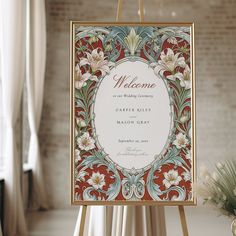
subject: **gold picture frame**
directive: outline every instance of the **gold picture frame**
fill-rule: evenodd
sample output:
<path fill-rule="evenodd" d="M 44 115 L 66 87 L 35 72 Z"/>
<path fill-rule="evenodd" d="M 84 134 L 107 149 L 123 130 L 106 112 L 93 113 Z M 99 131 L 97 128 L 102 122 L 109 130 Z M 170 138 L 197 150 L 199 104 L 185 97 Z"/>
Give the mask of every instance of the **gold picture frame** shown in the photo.
<path fill-rule="evenodd" d="M 157 205 L 172 206 L 185 205 L 192 206 L 196 205 L 196 191 L 195 187 L 196 179 L 196 147 L 195 110 L 195 58 L 194 35 L 194 23 L 162 23 L 144 22 L 140 23 L 122 22 L 117 23 L 109 22 L 89 22 L 71 21 L 70 26 L 70 142 L 71 178 L 71 204 L 76 205 Z M 75 149 L 75 109 L 75 67 L 75 32 L 77 26 L 88 27 L 102 27 L 113 26 L 136 27 L 140 26 L 167 27 L 190 27 L 190 40 L 191 42 L 190 47 L 191 75 L 191 122 L 192 134 L 191 145 L 192 159 L 191 172 L 192 196 L 191 200 L 177 201 L 172 201 L 142 200 L 136 201 L 128 200 L 114 200 L 110 201 L 102 200 L 75 200 L 75 165 L 74 167 L 75 159 L 74 151 Z"/>

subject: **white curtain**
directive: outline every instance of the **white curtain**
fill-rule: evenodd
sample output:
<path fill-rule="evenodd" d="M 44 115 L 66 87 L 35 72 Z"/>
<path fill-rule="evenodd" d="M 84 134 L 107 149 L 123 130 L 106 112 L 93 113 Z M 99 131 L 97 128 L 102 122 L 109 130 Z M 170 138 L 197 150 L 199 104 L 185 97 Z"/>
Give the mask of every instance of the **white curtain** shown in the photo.
<path fill-rule="evenodd" d="M 107 207 L 103 206 L 92 206 L 87 208 L 85 227 L 84 236 L 144 236 L 166 236 L 165 216 L 164 211 L 164 207 L 150 206 L 111 206 Z M 81 206 L 75 229 L 74 236 L 79 236 L 79 231 L 81 216 L 82 207 Z"/>
<path fill-rule="evenodd" d="M 45 192 L 40 154 L 39 142 L 38 137 L 38 132 L 40 124 L 42 109 L 43 98 L 44 84 L 45 73 L 46 53 L 46 29 L 45 8 L 45 4 L 44 0 L 28 0 L 27 13 L 27 45 L 26 49 L 27 53 L 26 61 L 27 75 L 28 109 L 28 116 L 30 131 L 31 132 L 28 156 L 28 165 L 32 168 L 33 174 L 33 184 L 32 203 L 32 207 L 40 208 L 44 209 L 48 207 L 47 200 Z"/>
<path fill-rule="evenodd" d="M 1 40 L 0 40 L 2 71 L 3 109 L 3 114 L 5 122 L 5 131 L 4 135 L 5 141 L 5 176 L 5 213 L 4 230 L 6 236 L 13 236 L 26 235 L 26 225 L 22 201 L 22 198 L 20 184 L 20 173 L 22 169 L 22 166 L 20 162 L 19 153 L 16 147 L 16 131 L 15 127 L 19 112 L 24 77 L 25 59 L 25 2 L 21 0 L 0 0 L 0 6 Z"/>
<path fill-rule="evenodd" d="M 1 80 L 1 75 L 2 77 L 1 72 L 1 55 L 0 58 L 0 82 Z M 1 221 L 0 224 L 0 236 L 2 236 L 2 230 Z M 0 104 L 3 104 L 1 102 L 2 96 L 1 92 L 0 94 Z M 1 31 L 1 17 L 0 19 L 0 33 Z M 1 45 L 1 34 L 0 36 L 0 47 Z M 0 56 L 1 54 L 1 46 L 0 48 Z M 0 86 L 0 91 L 2 91 L 1 87 Z M 2 164 L 1 162 L 0 165 Z M 1 159 L 0 161 L 2 161 Z"/>

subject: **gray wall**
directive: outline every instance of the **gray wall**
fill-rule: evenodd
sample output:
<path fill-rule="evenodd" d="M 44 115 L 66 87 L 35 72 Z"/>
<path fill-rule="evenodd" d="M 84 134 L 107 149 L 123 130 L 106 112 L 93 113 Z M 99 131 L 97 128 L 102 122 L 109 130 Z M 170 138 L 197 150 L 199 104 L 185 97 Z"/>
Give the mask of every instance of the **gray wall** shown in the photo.
<path fill-rule="evenodd" d="M 146 21 L 166 22 L 181 21 L 196 22 L 196 44 L 197 108 L 197 151 L 198 165 L 204 162 L 209 164 L 221 159 L 233 157 L 236 150 L 236 134 L 235 130 L 236 124 L 236 96 L 235 92 L 236 84 L 236 48 L 235 44 L 236 38 L 236 0 L 147 0 L 144 1 L 146 10 Z M 111 21 L 115 19 L 116 6 L 117 0 L 67 0 L 46 0 L 47 16 L 47 59 L 45 93 L 42 121 L 40 131 L 40 139 L 47 192 L 51 205 L 56 208 L 63 208 L 69 206 L 70 181 L 69 176 L 70 161 L 69 156 L 69 20 L 100 21 Z M 129 0 L 124 2 L 123 20 L 130 21 L 138 21 L 137 10 L 137 1 Z"/>

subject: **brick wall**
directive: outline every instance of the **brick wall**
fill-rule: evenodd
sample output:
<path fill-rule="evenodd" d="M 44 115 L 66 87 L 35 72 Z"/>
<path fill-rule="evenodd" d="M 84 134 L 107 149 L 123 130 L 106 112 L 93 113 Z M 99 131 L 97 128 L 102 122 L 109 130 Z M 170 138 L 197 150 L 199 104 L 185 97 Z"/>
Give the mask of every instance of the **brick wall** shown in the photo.
<path fill-rule="evenodd" d="M 233 157 L 236 150 L 236 96 L 235 92 L 236 84 L 236 0 L 150 0 L 144 1 L 146 12 L 146 21 L 166 22 L 181 21 L 196 22 L 196 38 L 197 114 L 197 157 L 200 163 L 205 162 L 209 164 L 221 159 Z M 40 135 L 45 176 L 48 194 L 51 205 L 58 208 L 69 206 L 69 191 L 70 187 L 69 170 L 70 163 L 69 158 L 69 20 L 104 21 L 111 21 L 115 20 L 116 0 L 63 0 L 46 0 L 47 16 L 47 61 L 45 91 L 45 95 Z M 123 21 L 138 21 L 137 10 L 137 0 L 124 1 Z"/>

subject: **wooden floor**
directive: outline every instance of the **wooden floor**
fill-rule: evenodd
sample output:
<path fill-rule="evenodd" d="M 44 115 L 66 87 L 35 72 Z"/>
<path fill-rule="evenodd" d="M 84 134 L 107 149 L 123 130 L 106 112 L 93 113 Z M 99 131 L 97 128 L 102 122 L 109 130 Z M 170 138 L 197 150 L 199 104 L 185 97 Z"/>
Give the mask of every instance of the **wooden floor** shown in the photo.
<path fill-rule="evenodd" d="M 27 218 L 29 230 L 29 236 L 72 236 L 77 216 L 77 210 L 69 209 L 65 209 L 61 210 L 55 210 L 36 212 L 32 212 L 28 213 Z"/>
<path fill-rule="evenodd" d="M 28 213 L 29 236 L 73 236 L 73 231 L 75 224 L 77 216 L 77 209 L 69 209 L 67 210 L 54 210 L 42 212 L 34 212 Z M 195 208 L 189 207 L 186 209 L 188 228 L 189 226 L 189 236 L 231 236 L 230 227 L 231 220 L 225 217 L 217 217 L 217 213 L 210 209 L 199 207 Z M 182 236 L 177 208 L 175 207 L 166 207 L 166 212 L 167 232 L 168 236 Z"/>

